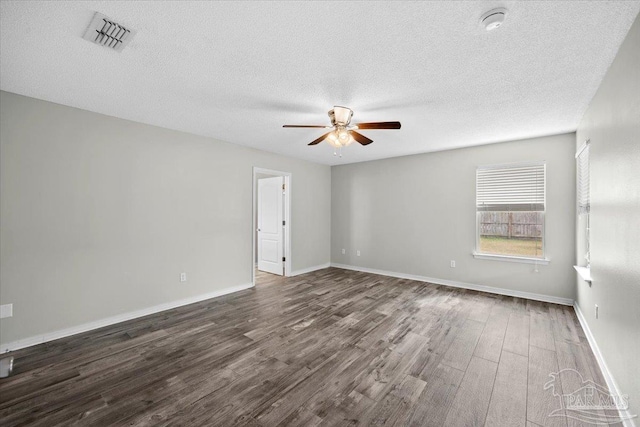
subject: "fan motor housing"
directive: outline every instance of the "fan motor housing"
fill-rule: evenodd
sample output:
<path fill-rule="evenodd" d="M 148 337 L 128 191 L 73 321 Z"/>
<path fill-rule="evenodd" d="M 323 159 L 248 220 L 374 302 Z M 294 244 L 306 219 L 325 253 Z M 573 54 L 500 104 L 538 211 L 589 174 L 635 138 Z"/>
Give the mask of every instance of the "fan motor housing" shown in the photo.
<path fill-rule="evenodd" d="M 341 126 L 346 127 L 350 122 L 353 112 L 352 110 L 346 107 L 338 106 L 334 106 L 334 108 L 328 112 L 329 117 L 333 126 Z"/>

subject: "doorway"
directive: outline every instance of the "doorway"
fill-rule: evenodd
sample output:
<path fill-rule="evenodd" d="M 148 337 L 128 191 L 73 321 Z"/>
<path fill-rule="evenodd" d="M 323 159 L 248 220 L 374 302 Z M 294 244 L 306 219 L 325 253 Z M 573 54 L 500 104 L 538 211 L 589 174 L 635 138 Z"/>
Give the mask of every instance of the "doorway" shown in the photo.
<path fill-rule="evenodd" d="M 285 276 L 291 276 L 291 229 L 290 225 L 291 215 L 291 173 L 262 168 L 253 167 L 253 211 L 252 234 L 253 238 L 252 253 L 252 282 L 255 286 L 257 269 L 263 272 Z"/>

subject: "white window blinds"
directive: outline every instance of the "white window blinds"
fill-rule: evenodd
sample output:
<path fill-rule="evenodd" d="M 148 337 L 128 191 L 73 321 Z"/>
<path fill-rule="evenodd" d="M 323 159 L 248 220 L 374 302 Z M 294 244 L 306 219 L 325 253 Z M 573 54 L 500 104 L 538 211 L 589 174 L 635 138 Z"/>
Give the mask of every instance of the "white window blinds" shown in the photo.
<path fill-rule="evenodd" d="M 578 174 L 577 179 L 577 192 L 578 214 L 590 213 L 590 184 L 589 161 L 589 141 L 587 141 L 581 148 L 576 155 L 577 163 L 577 170 Z"/>
<path fill-rule="evenodd" d="M 477 168 L 476 181 L 476 202 L 478 211 L 545 211 L 545 163 L 540 163 L 523 165 L 483 167 Z"/>

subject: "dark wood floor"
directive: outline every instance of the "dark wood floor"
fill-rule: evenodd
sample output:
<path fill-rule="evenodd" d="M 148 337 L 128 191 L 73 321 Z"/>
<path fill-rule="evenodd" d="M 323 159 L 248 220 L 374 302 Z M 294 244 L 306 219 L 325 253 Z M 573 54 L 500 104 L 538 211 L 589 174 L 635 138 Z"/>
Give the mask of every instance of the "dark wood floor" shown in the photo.
<path fill-rule="evenodd" d="M 543 387 L 552 371 L 574 367 L 586 378 L 605 384 L 572 308 L 562 306 L 332 268 L 292 278 L 261 274 L 256 288 L 15 352 L 15 375 L 0 381 L 0 425 L 208 425 L 295 426 L 340 425 L 501 426 L 576 425 L 563 417 L 550 418 L 546 415 L 559 406 L 559 399 Z M 562 379 L 562 388 L 575 387 Z"/>

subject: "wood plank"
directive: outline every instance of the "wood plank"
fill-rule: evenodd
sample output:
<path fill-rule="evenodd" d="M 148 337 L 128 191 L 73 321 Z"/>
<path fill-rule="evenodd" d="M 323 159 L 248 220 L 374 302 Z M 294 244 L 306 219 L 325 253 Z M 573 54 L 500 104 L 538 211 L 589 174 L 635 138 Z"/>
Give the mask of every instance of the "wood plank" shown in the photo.
<path fill-rule="evenodd" d="M 453 402 L 448 412 L 444 425 L 449 426 L 484 426 L 487 410 L 489 404 L 497 369 L 497 363 L 476 357 L 473 357 L 459 387 Z"/>
<path fill-rule="evenodd" d="M 575 343 L 579 343 L 580 341 L 579 335 L 577 331 L 576 325 L 574 322 L 575 314 L 572 308 L 564 306 L 554 306 L 550 308 L 550 312 L 553 317 L 553 330 L 556 341 L 567 341 Z"/>
<path fill-rule="evenodd" d="M 535 311 L 530 313 L 530 345 L 540 348 L 555 351 L 555 343 L 552 322 L 552 317 L 548 314 L 541 314 Z"/>
<path fill-rule="evenodd" d="M 495 302 L 495 298 L 486 294 L 479 293 L 475 293 L 471 298 L 473 302 L 470 308 L 467 319 L 483 323 L 487 322 L 492 307 Z"/>
<path fill-rule="evenodd" d="M 439 427 L 443 425 L 450 407 L 455 397 L 456 393 L 464 375 L 464 372 L 448 366 L 440 364 L 430 374 L 423 391 L 418 398 L 406 425 L 413 426 Z"/>
<path fill-rule="evenodd" d="M 523 356 L 505 351 L 503 351 L 501 355 L 487 415 L 486 426 L 524 426 L 526 422 L 527 371 L 528 369 L 528 358 Z"/>
<path fill-rule="evenodd" d="M 363 419 L 365 413 L 367 413 L 376 403 L 372 400 L 354 390 L 343 398 L 339 398 L 333 402 L 329 410 L 323 414 L 324 417 L 321 426 L 351 426 L 359 420 Z"/>
<path fill-rule="evenodd" d="M 499 305 L 494 305 L 485 325 L 484 329 L 475 348 L 474 355 L 497 363 L 500 359 L 503 342 L 511 310 L 503 308 Z"/>
<path fill-rule="evenodd" d="M 323 419 L 312 412 L 308 410 L 304 407 L 300 407 L 299 409 L 293 412 L 278 425 L 292 427 L 314 427 L 320 425 L 323 421 Z"/>
<path fill-rule="evenodd" d="M 485 325 L 483 323 L 472 320 L 467 320 L 461 328 L 447 351 L 443 357 L 442 363 L 460 370 L 465 371 L 472 357 L 475 348 Z"/>
<path fill-rule="evenodd" d="M 406 374 L 398 386 L 394 386 L 391 390 L 389 394 L 398 398 L 404 402 L 411 404 L 414 404 L 422 393 L 426 385 L 426 382 Z"/>
<path fill-rule="evenodd" d="M 377 404 L 371 406 L 370 410 L 361 417 L 359 421 L 362 425 L 403 425 L 411 414 L 411 409 L 423 391 L 427 383 L 423 381 L 407 375 L 402 378 L 397 385 L 393 386 L 388 394 L 381 399 Z"/>
<path fill-rule="evenodd" d="M 510 314 L 507 328 L 503 344 L 503 350 L 506 351 L 528 357 L 529 347 L 529 340 L 530 326 L 529 321 L 530 319 L 529 314 L 515 311 Z"/>
<path fill-rule="evenodd" d="M 298 408 L 303 405 L 317 394 L 329 387 L 333 379 L 347 366 L 354 362 L 362 353 L 349 348 L 343 352 L 334 354 L 333 356 L 315 370 L 304 380 L 286 389 L 269 401 L 270 405 L 264 405 L 255 412 L 255 417 L 261 424 L 268 425 L 277 425 Z"/>
<path fill-rule="evenodd" d="M 609 394 L 608 386 L 604 380 L 600 381 L 592 375 L 588 359 L 588 354 L 583 346 L 570 340 L 565 340 L 565 336 L 556 341 L 559 377 L 564 395 L 578 391 L 593 381 L 597 388 L 594 400 L 607 399 Z M 566 409 L 567 423 L 569 427 L 583 425 L 585 421 L 582 411 L 573 411 Z M 590 416 L 600 417 L 601 420 L 605 420 L 609 417 L 617 417 L 618 413 L 614 410 L 601 410 L 590 410 Z M 608 425 L 614 425 L 614 422 Z"/>
<path fill-rule="evenodd" d="M 226 387 L 237 379 L 237 375 L 232 371 L 226 369 L 214 373 L 208 376 L 200 376 L 197 381 L 181 392 L 168 398 L 167 400 L 158 402 L 146 410 L 139 413 L 128 419 L 127 424 L 133 426 L 146 426 L 157 425 L 158 423 L 167 421 L 178 413 L 182 413 L 192 404 L 217 391 Z"/>
<path fill-rule="evenodd" d="M 552 416 L 562 409 L 561 404 L 562 387 L 559 379 L 553 383 L 553 390 L 547 385 L 553 379 L 549 375 L 558 371 L 556 352 L 533 346 L 531 346 L 529 353 L 528 385 L 527 390 L 527 419 L 541 426 L 566 426 L 567 422 L 565 416 Z"/>

